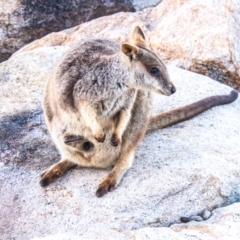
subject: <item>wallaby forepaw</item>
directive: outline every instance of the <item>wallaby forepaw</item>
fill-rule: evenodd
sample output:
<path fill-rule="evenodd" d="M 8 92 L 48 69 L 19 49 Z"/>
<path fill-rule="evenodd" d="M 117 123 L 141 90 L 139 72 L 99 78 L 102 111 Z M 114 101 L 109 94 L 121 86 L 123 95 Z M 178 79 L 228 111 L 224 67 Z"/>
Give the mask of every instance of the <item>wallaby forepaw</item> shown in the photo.
<path fill-rule="evenodd" d="M 116 147 L 117 146 L 121 143 L 121 139 L 118 137 L 116 133 L 113 133 L 111 139 L 111 145 Z"/>
<path fill-rule="evenodd" d="M 104 142 L 105 138 L 105 134 L 103 133 L 99 134 L 97 134 L 94 136 L 97 141 L 100 142 Z"/>
<path fill-rule="evenodd" d="M 108 176 L 98 187 L 97 192 L 96 190 L 96 195 L 97 197 L 101 197 L 108 193 L 109 191 L 113 191 L 115 189 L 116 185 L 116 181 L 114 177 L 110 177 Z"/>

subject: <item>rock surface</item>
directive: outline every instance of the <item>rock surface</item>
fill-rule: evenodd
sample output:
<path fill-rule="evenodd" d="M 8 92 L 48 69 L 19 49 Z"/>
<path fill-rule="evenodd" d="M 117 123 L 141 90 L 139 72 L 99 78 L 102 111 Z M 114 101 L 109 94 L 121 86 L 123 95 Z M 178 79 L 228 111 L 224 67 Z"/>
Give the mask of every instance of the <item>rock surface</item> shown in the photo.
<path fill-rule="evenodd" d="M 151 40 L 150 43 L 151 47 L 158 52 L 162 59 L 167 63 L 189 70 L 206 75 L 216 80 L 234 87 L 240 90 L 240 4 L 239 0 L 219 0 L 215 1 L 211 0 L 204 0 L 200 1 L 196 0 L 165 0 L 155 8 L 144 9 L 144 11 L 135 13 L 120 13 L 98 19 L 58 33 L 54 33 L 34 42 L 20 51 L 25 51 L 43 46 L 67 46 L 75 44 L 79 40 L 91 37 L 111 38 L 120 41 L 125 41 L 129 34 L 129 28 L 135 25 L 139 25 Z"/>
<path fill-rule="evenodd" d="M 174 240 L 188 240 L 197 239 L 201 240 L 206 239 L 206 240 L 233 239 L 239 239 L 240 234 L 240 230 L 239 226 L 240 222 L 240 203 L 235 203 L 235 204 L 225 207 L 213 210 L 213 214 L 211 218 L 206 221 L 201 223 L 193 221 L 187 224 L 172 224 L 169 228 L 163 227 L 159 228 L 153 227 L 146 227 L 144 228 L 120 233 L 113 230 L 100 231 L 100 233 L 93 229 L 92 232 L 87 232 L 83 238 L 81 235 L 81 239 L 85 240 L 92 239 L 104 240 L 108 239 L 125 240 L 150 240 L 148 239 L 155 240 L 163 239 Z M 65 240 L 69 239 L 74 240 L 78 240 L 80 236 L 72 234 L 62 234 L 64 235 L 57 234 L 38 238 L 34 238 L 34 240 Z"/>
<path fill-rule="evenodd" d="M 33 40 L 38 39 L 49 33 L 58 31 L 75 26 L 84 22 L 92 20 L 92 19 L 122 11 L 134 11 L 134 8 L 129 0 L 103 0 L 105 1 L 98 0 L 78 1 L 64 0 L 66 1 L 48 0 L 35 1 L 27 0 L 17 0 L 13 1 L 5 0 L 1 0 L 0 9 L 0 62 L 6 60 L 12 53 Z"/>
<path fill-rule="evenodd" d="M 78 168 L 72 170 L 45 189 L 39 186 L 39 174 L 53 163 L 57 161 L 59 157 L 46 130 L 41 109 L 42 92 L 47 75 L 56 61 L 69 47 L 65 46 L 47 46 L 37 48 L 35 44 L 34 50 L 20 51 L 9 60 L 0 64 L 0 101 L 5 104 L 0 108 L 0 187 L 1 191 L 0 206 L 0 225 L 1 239 L 98 239 L 130 239 L 148 239 L 159 239 L 159 234 L 168 239 L 174 239 L 195 234 L 203 239 L 209 236 L 214 239 L 212 232 L 217 236 L 217 229 L 221 229 L 223 234 L 231 222 L 233 231 L 225 233 L 239 236 L 239 203 L 231 206 L 231 215 L 225 215 L 226 222 L 230 217 L 229 223 L 218 220 L 211 222 L 212 216 L 205 222 L 191 223 L 176 225 L 182 217 L 201 216 L 205 210 L 211 210 L 240 201 L 240 145 L 239 141 L 240 131 L 240 99 L 231 104 L 214 108 L 189 121 L 149 134 L 140 145 L 137 150 L 133 166 L 128 172 L 118 188 L 101 199 L 95 197 L 96 187 L 109 170 Z M 170 76 L 177 88 L 177 92 L 171 97 L 155 96 L 154 112 L 161 112 L 191 103 L 205 97 L 215 94 L 227 94 L 231 88 L 205 77 L 169 65 Z M 60 34 L 70 38 L 69 31 Z M 51 35 L 44 39 L 54 39 Z M 54 40 L 59 42 L 59 37 Z"/>
<path fill-rule="evenodd" d="M 131 0 L 132 3 L 136 11 L 141 11 L 145 9 L 145 8 L 154 7 L 161 3 L 163 1 L 161 0 L 147 0 L 149 1 L 143 0 Z"/>

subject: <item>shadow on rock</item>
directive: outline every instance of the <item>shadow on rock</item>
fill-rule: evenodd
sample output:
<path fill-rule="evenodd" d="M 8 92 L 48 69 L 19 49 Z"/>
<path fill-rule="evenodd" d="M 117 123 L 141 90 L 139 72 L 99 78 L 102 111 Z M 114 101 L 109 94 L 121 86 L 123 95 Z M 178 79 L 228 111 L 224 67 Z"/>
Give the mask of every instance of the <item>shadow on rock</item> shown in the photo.
<path fill-rule="evenodd" d="M 45 124 L 42 110 L 39 109 L 33 112 L 22 112 L 18 114 L 4 117 L 0 121 L 0 161 L 5 163 L 15 163 L 21 166 L 27 166 L 31 168 L 43 168 L 50 165 L 55 162 L 59 159 L 59 155 L 55 147 L 47 130 L 46 124 Z"/>

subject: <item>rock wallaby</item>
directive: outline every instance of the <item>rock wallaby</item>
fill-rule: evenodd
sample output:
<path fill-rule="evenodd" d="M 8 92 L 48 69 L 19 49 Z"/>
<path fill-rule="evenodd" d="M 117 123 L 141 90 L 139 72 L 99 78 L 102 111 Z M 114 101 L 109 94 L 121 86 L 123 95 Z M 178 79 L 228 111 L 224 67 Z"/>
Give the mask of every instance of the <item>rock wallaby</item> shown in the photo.
<path fill-rule="evenodd" d="M 104 168 L 114 165 L 113 169 L 103 180 L 98 187 L 96 196 L 101 197 L 115 188 L 121 180 L 124 174 L 132 165 L 135 149 L 146 133 L 186 120 L 214 106 L 233 102 L 238 96 L 237 91 L 232 91 L 229 95 L 213 96 L 187 106 L 151 117 L 152 98 L 150 93 L 154 91 L 168 96 L 177 91 L 171 82 L 166 68 L 158 56 L 149 49 L 143 33 L 139 27 L 135 27 L 131 35 L 130 42 L 119 44 L 113 41 L 101 39 L 93 39 L 82 41 L 62 58 L 54 69 L 46 84 L 43 105 L 46 122 L 50 133 L 61 155 L 61 160 L 52 166 L 41 175 L 40 185 L 45 186 L 77 164 L 84 167 L 95 167 Z"/>

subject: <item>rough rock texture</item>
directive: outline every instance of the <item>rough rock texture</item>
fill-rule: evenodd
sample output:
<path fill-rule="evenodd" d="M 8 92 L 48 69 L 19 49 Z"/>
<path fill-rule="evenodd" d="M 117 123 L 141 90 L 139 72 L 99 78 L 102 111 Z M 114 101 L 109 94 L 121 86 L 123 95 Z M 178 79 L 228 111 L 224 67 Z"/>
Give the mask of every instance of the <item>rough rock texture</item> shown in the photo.
<path fill-rule="evenodd" d="M 58 58 L 67 50 L 69 46 L 37 47 L 33 50 L 19 52 L 9 60 L 0 64 L 0 102 L 3 103 L 0 109 L 0 187 L 1 191 L 0 206 L 0 227 L 1 239 L 30 239 L 34 238 L 59 239 L 112 239 L 146 239 L 148 235 L 152 239 L 158 239 L 159 234 L 166 235 L 165 239 L 174 239 L 178 236 L 183 238 L 188 234 L 190 238 L 194 233 L 204 237 L 217 235 L 217 229 L 227 229 L 230 223 L 233 231 L 225 234 L 234 234 L 240 238 L 239 230 L 239 204 L 231 208 L 230 215 L 224 214 L 226 221 L 214 220 L 210 217 L 205 228 L 201 227 L 205 222 L 176 225 L 171 224 L 180 223 L 180 217 L 202 216 L 205 210 L 211 210 L 239 201 L 240 197 L 240 145 L 239 141 L 240 131 L 240 99 L 229 105 L 217 107 L 193 119 L 148 135 L 138 148 L 133 166 L 126 175 L 118 188 L 101 199 L 95 197 L 96 187 L 109 170 L 87 169 L 76 168 L 72 170 L 45 189 L 39 186 L 39 174 L 58 159 L 58 155 L 47 133 L 41 110 L 41 103 L 43 87 L 47 75 Z M 170 76 L 177 87 L 177 93 L 170 97 L 155 95 L 155 112 L 165 111 L 176 107 L 185 105 L 214 94 L 224 94 L 230 91 L 229 87 L 203 76 L 170 66 L 169 67 Z M 204 229 L 210 229 L 207 234 Z"/>
<path fill-rule="evenodd" d="M 42 46 L 56 46 L 60 45 L 64 46 L 71 45 L 82 39 L 93 37 L 107 37 L 122 41 L 126 40 L 128 36 L 130 27 L 136 25 L 140 25 L 151 40 L 151 47 L 156 50 L 166 63 L 170 63 L 182 68 L 206 75 L 221 82 L 240 89 L 240 2 L 237 0 L 204 0 L 200 1 L 196 0 L 165 0 L 155 8 L 150 8 L 141 12 L 133 13 L 120 13 L 98 19 L 65 31 L 51 34 L 29 45 L 21 51 L 32 49 Z"/>
<path fill-rule="evenodd" d="M 26 44 L 36 39 L 38 39 L 49 33 L 58 31 L 75 26 L 84 22 L 92 20 L 92 19 L 122 11 L 134 11 L 134 8 L 129 0 L 92 0 L 84 1 L 78 0 L 74 1 L 68 0 L 63 1 L 55 0 L 43 0 L 39 1 L 33 0 L 17 0 L 13 1 L 5 0 L 1 0 L 0 7 L 0 62 L 6 60 L 14 52 Z"/>
<path fill-rule="evenodd" d="M 147 0 L 149 1 L 143 0 L 130 0 L 132 3 L 136 11 L 140 11 L 146 9 L 144 8 L 154 7 L 161 3 L 163 1 L 161 0 Z"/>
<path fill-rule="evenodd" d="M 163 239 L 174 240 L 188 240 L 197 239 L 201 240 L 204 239 L 208 240 L 231 239 L 239 239 L 240 234 L 240 230 L 239 226 L 240 222 L 240 203 L 235 203 L 235 204 L 225 207 L 214 210 L 210 219 L 204 222 L 198 223 L 194 221 L 190 223 L 186 224 L 174 224 L 169 228 L 163 227 L 159 228 L 153 227 L 147 227 L 122 233 L 110 230 L 103 231 L 98 233 L 93 229 L 91 233 L 89 231 L 83 238 L 81 235 L 81 239 L 86 240 L 91 239 L 106 240 L 104 239 L 129 240 L 150 240 L 148 239 L 155 240 Z M 74 240 L 78 240 L 80 236 L 75 235 L 71 234 L 61 234 L 56 235 L 52 235 L 40 238 L 34 238 L 34 240 L 65 240 L 69 239 Z"/>
<path fill-rule="evenodd" d="M 155 25 L 154 29 L 157 34 L 150 35 L 153 45 L 156 46 L 162 57 L 166 63 L 173 63 L 177 66 L 183 68 L 206 75 L 221 82 L 240 89 L 240 36 L 240 2 L 237 0 L 205 0 L 201 1 L 195 0 L 178 0 L 172 1 L 168 0 L 160 4 L 157 12 L 160 16 L 164 15 L 159 24 Z"/>

